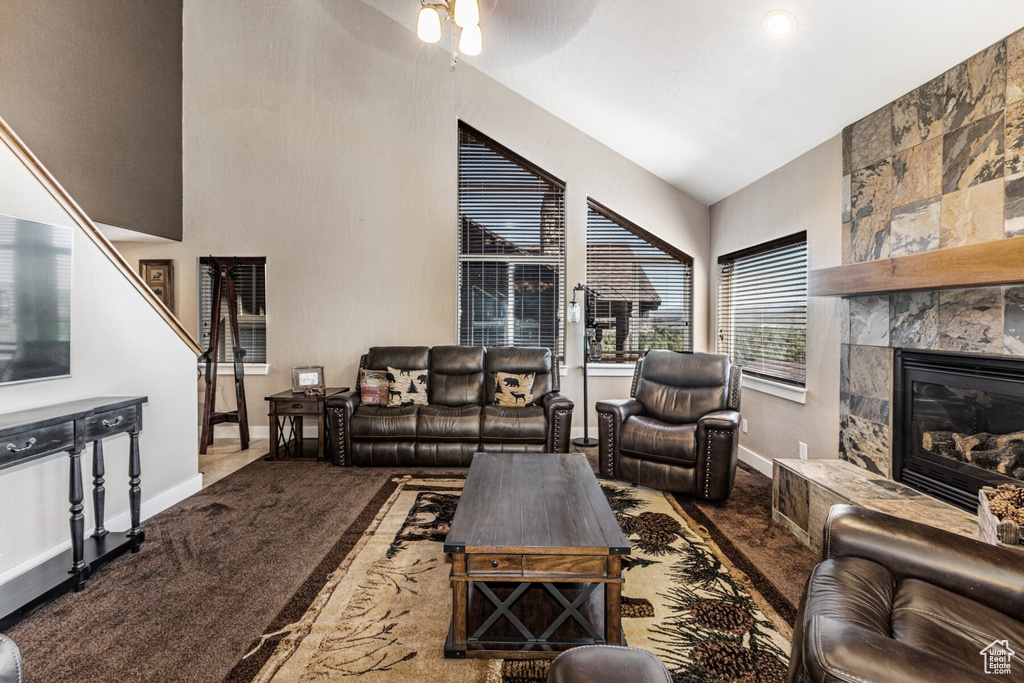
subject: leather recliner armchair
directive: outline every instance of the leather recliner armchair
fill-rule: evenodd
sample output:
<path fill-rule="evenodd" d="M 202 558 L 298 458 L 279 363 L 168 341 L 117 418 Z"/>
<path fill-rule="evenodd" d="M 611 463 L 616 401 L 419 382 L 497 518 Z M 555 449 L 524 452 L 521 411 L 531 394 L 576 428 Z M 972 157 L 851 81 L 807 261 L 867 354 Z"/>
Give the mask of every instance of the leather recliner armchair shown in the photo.
<path fill-rule="evenodd" d="M 692 495 L 709 500 L 727 499 L 731 492 L 735 473 L 738 443 L 741 368 L 731 363 L 727 354 L 685 353 L 663 350 L 651 350 L 636 364 L 630 398 L 600 401 L 596 405 L 599 427 L 599 461 L 601 475 L 661 490 Z"/>
<path fill-rule="evenodd" d="M 795 622 L 789 681 L 856 682 L 865 683 L 896 681 L 910 683 L 1024 679 L 1024 554 L 856 506 L 836 504 L 830 511 L 823 535 L 823 560 L 812 572 Z M 1009 675 L 986 676 L 984 650 L 1008 646 L 1016 652 L 1011 658 Z"/>

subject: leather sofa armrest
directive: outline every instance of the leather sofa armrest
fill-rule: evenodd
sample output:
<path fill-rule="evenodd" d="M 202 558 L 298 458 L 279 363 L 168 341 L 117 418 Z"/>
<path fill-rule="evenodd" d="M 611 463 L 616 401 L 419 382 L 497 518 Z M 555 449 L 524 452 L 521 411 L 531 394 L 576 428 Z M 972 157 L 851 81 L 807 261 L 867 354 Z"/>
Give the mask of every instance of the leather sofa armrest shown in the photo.
<path fill-rule="evenodd" d="M 630 398 L 628 399 L 609 399 L 596 402 L 595 410 L 600 414 L 605 413 L 612 415 L 620 425 L 632 416 L 645 414 L 645 409 L 642 403 L 635 399 Z"/>
<path fill-rule="evenodd" d="M 14 642 L 6 636 L 0 633 L 0 683 L 20 683 L 24 680 L 23 665 L 22 659 L 18 648 Z"/>
<path fill-rule="evenodd" d="M 705 415 L 698 420 L 698 427 L 702 426 L 707 429 L 711 429 L 734 430 L 738 428 L 740 423 L 740 413 L 734 410 L 719 410 Z"/>
<path fill-rule="evenodd" d="M 697 423 L 695 448 L 696 452 L 695 476 L 696 480 L 695 495 L 708 500 L 723 500 L 729 497 L 734 481 L 738 450 L 740 415 L 736 410 L 720 410 L 707 414 L 699 419 Z"/>
<path fill-rule="evenodd" d="M 907 645 L 890 637 L 832 617 L 816 615 L 808 617 L 805 636 L 802 641 L 804 667 L 807 674 L 806 679 L 828 683 L 848 683 L 852 681 L 899 681 L 903 683 L 930 683 L 936 681 L 961 681 L 980 680 L 981 660 L 979 656 L 977 669 L 970 669 L 956 662 Z"/>
<path fill-rule="evenodd" d="M 620 455 L 619 442 L 619 435 L 623 424 L 629 417 L 645 414 L 644 405 L 632 397 L 627 399 L 613 399 L 598 401 L 595 406 L 598 419 L 599 467 L 601 475 L 612 478 L 618 478 L 618 467 Z"/>
<path fill-rule="evenodd" d="M 834 505 L 826 521 L 823 539 L 823 559 L 843 557 L 859 557 L 882 565 L 899 578 L 916 578 L 966 597 L 1024 622 L 1024 571 L 1018 551 L 999 547 L 936 528 L 852 505 Z"/>
<path fill-rule="evenodd" d="M 336 466 L 351 465 L 351 437 L 350 426 L 352 415 L 361 402 L 361 394 L 357 389 L 332 396 L 325 401 L 330 435 L 329 446 L 332 464 Z"/>
<path fill-rule="evenodd" d="M 572 414 L 574 407 L 573 401 L 567 397 L 557 392 L 549 392 L 542 397 L 541 403 L 545 410 L 547 425 L 547 451 L 555 453 L 568 453 L 569 449 L 572 418 Z"/>

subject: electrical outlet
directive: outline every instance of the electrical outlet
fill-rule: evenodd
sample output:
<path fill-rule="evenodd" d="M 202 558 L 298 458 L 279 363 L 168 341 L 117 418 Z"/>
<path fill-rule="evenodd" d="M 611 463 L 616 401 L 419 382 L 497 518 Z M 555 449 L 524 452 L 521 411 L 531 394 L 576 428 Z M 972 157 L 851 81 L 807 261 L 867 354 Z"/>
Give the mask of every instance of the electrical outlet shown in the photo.
<path fill-rule="evenodd" d="M 741 426 L 742 433 L 747 433 L 748 431 L 748 423 L 746 419 L 742 419 Z"/>
<path fill-rule="evenodd" d="M 799 458 L 806 460 L 808 457 L 808 451 L 807 444 L 799 441 Z"/>

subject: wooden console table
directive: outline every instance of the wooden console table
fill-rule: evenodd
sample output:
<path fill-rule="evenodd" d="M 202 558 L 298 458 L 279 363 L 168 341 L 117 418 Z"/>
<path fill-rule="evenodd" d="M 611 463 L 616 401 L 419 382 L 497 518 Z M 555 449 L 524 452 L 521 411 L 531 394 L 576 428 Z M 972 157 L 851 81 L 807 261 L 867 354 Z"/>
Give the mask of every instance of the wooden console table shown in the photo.
<path fill-rule="evenodd" d="M 138 439 L 142 426 L 142 404 L 148 401 L 148 397 L 101 397 L 81 400 L 8 414 L 0 416 L 0 470 L 63 451 L 69 454 L 69 488 L 71 548 L 0 586 L 0 631 L 6 628 L 32 607 L 45 600 L 73 589 L 82 591 L 94 567 L 128 550 L 136 553 L 145 536 L 140 524 L 141 490 L 140 486 L 141 466 Z M 126 432 L 130 438 L 128 475 L 131 528 L 126 534 L 110 534 L 104 525 L 105 475 L 102 439 Z M 88 539 L 84 539 L 83 491 L 81 454 L 90 441 L 93 445 L 93 501 L 97 526 Z"/>
<path fill-rule="evenodd" d="M 325 400 L 336 394 L 349 391 L 348 387 L 327 388 L 324 395 L 308 396 L 301 392 L 284 391 L 265 397 L 269 405 L 270 450 L 266 460 L 295 459 L 324 460 L 324 453 L 327 441 L 325 411 Z M 304 456 L 303 421 L 305 417 L 317 419 L 317 450 L 315 456 Z"/>

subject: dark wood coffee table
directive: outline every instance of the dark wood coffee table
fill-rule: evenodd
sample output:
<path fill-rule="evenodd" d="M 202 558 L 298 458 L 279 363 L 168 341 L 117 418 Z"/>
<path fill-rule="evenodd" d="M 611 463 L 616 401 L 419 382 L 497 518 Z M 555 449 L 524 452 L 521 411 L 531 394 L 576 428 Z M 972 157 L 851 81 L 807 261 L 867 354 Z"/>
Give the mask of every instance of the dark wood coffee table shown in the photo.
<path fill-rule="evenodd" d="M 452 555 L 453 616 L 445 648 L 445 657 L 554 658 L 559 652 L 578 645 L 607 643 L 625 645 L 620 619 L 621 555 L 630 553 L 630 547 L 583 454 L 546 454 L 476 453 L 443 549 Z"/>

